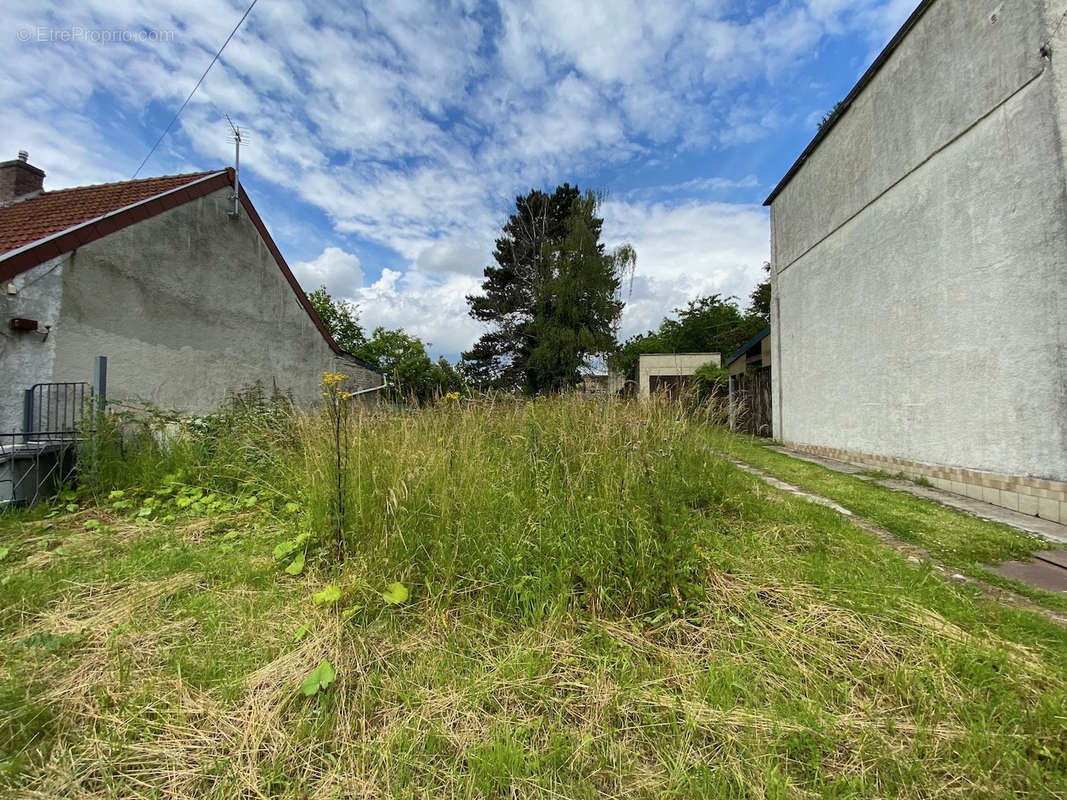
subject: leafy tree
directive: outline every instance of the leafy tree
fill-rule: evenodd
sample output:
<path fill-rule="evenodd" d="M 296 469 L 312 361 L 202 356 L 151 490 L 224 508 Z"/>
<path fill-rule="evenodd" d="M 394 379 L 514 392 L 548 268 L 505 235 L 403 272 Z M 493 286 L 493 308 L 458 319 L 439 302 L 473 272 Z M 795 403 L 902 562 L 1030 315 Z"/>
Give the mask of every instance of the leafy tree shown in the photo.
<path fill-rule="evenodd" d="M 715 294 L 690 301 L 685 309 L 675 309 L 677 319 L 665 318 L 657 330 L 631 337 L 611 359 L 611 367 L 625 374 L 629 380 L 635 379 L 640 355 L 646 353 L 719 352 L 725 358 L 767 324 L 760 316 L 742 314 L 734 300 Z"/>
<path fill-rule="evenodd" d="M 436 366 L 438 389 L 439 393 L 449 393 L 451 392 L 462 393 L 466 390 L 466 382 L 460 372 L 443 356 L 439 358 Z"/>
<path fill-rule="evenodd" d="M 521 388 L 530 393 L 560 390 L 579 382 L 579 370 L 593 355 L 613 349 L 617 324 L 623 305 L 618 296 L 623 276 L 632 270 L 637 256 L 629 245 L 607 254 L 600 239 L 603 220 L 595 215 L 600 202 L 596 195 L 565 183 L 550 194 L 537 190 L 516 198 L 516 209 L 505 224 L 494 249 L 495 266 L 485 267 L 482 294 L 468 296 L 471 316 L 492 326 L 463 357 L 463 373 L 478 385 L 510 389 Z"/>
<path fill-rule="evenodd" d="M 464 382 L 454 367 L 443 356 L 435 365 L 431 360 L 422 341 L 400 329 L 389 330 L 378 326 L 368 340 L 358 320 L 358 308 L 355 304 L 341 300 L 334 300 L 324 286 L 310 293 L 308 297 L 323 323 L 341 349 L 380 369 L 392 387 L 389 391 L 392 399 L 424 402 L 439 394 L 451 391 L 462 391 Z"/>
<path fill-rule="evenodd" d="M 307 295 L 309 300 L 323 324 L 342 351 L 359 356 L 359 351 L 366 343 L 365 333 L 359 322 L 359 309 L 355 304 L 344 300 L 334 300 L 328 292 L 325 286 L 321 286 Z"/>
<path fill-rule="evenodd" d="M 431 361 L 421 340 L 399 329 L 390 330 L 379 326 L 357 355 L 377 365 L 385 375 L 392 388 L 390 392 L 393 399 L 423 401 L 430 400 L 440 388 L 440 369 Z"/>
<path fill-rule="evenodd" d="M 765 262 L 762 269 L 769 276 L 757 285 L 749 297 L 749 306 L 746 312 L 748 316 L 755 316 L 762 319 L 768 324 L 770 320 L 771 301 L 770 262 Z"/>

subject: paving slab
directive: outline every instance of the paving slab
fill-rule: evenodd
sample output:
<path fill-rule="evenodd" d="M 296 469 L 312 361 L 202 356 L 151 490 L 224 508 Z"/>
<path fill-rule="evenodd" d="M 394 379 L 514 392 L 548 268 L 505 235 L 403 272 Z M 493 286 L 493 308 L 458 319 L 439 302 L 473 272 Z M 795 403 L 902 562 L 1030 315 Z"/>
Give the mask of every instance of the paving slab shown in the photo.
<path fill-rule="evenodd" d="M 878 479 L 862 474 L 866 468 L 833 459 L 820 457 L 778 446 L 768 446 L 768 448 L 792 457 L 860 478 L 895 491 L 902 491 L 940 504 L 985 520 L 1000 523 L 1060 544 L 1067 545 L 1067 525 L 1029 515 L 933 487 L 922 486 L 907 480 L 891 479 Z"/>
<path fill-rule="evenodd" d="M 1067 571 L 1067 550 L 1047 550 L 1034 553 L 1034 558 L 1038 559 L 1063 568 Z"/>
<path fill-rule="evenodd" d="M 992 571 L 1005 577 L 1010 578 L 1049 592 L 1060 594 L 1067 594 L 1067 568 L 1062 567 L 1040 559 L 1036 558 L 1029 561 L 1009 561 L 990 567 Z"/>
<path fill-rule="evenodd" d="M 852 523 L 874 535 L 882 541 L 908 557 L 908 561 L 917 565 L 927 562 L 945 579 L 972 585 L 988 595 L 1015 606 L 1028 608 L 1067 628 L 1067 617 L 1007 590 L 954 571 L 934 558 L 922 548 L 912 543 L 903 541 L 886 529 L 852 512 L 832 500 L 777 478 L 761 469 L 725 453 L 718 453 L 736 467 L 755 476 L 773 487 L 834 510 L 849 519 Z M 1033 562 L 1007 562 L 988 568 L 1004 576 L 1050 592 L 1067 594 L 1067 570 L 1060 562 L 1067 562 L 1067 551 L 1047 550 L 1036 553 Z M 791 453 L 783 448 L 782 452 Z"/>

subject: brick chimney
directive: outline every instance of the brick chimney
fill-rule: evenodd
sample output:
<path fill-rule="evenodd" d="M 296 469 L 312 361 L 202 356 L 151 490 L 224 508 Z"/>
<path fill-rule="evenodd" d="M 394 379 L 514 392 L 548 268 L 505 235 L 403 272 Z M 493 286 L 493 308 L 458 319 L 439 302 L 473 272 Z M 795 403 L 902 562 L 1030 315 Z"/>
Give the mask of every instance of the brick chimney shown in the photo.
<path fill-rule="evenodd" d="M 0 206 L 9 204 L 17 200 L 38 194 L 43 191 L 44 171 L 28 163 L 28 153 L 24 151 L 19 151 L 17 159 L 0 163 Z"/>

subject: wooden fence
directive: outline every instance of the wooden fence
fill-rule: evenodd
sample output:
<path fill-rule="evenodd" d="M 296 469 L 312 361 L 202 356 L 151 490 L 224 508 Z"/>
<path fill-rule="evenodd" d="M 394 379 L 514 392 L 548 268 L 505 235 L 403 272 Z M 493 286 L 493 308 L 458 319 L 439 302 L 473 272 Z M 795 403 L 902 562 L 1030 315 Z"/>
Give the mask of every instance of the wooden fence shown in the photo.
<path fill-rule="evenodd" d="M 754 372 L 731 376 L 730 395 L 731 426 L 734 430 L 763 437 L 770 437 L 772 433 L 772 410 L 771 369 L 767 367 Z"/>

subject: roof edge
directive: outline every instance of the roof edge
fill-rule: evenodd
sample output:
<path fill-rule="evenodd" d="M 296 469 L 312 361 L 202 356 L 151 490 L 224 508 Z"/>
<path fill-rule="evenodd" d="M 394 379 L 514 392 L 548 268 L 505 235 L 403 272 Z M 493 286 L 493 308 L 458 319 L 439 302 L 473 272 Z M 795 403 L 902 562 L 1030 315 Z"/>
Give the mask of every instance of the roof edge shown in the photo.
<path fill-rule="evenodd" d="M 855 84 L 851 90 L 839 104 L 828 120 L 820 127 L 811 141 L 771 192 L 763 203 L 764 206 L 769 206 L 804 165 L 807 160 L 815 151 L 860 94 L 882 68 L 903 40 L 936 0 L 921 0 L 918 6 Z"/>
<path fill-rule="evenodd" d="M 310 318 L 331 349 L 336 354 L 363 361 L 341 349 L 323 323 L 287 263 L 248 196 L 247 192 L 242 190 L 240 194 L 241 204 L 272 256 L 296 295 L 298 301 L 303 307 Z M 227 168 L 227 175 L 232 186 L 234 175 L 232 168 Z M 379 369 L 368 364 L 366 368 L 384 375 Z"/>
<path fill-rule="evenodd" d="M 0 254 L 0 280 L 7 280 L 50 259 L 63 254 L 137 222 L 185 203 L 219 188 L 227 182 L 232 183 L 228 174 L 229 170 L 221 170 L 85 221 L 12 250 Z M 224 179 L 218 187 L 214 185 L 220 178 Z M 178 195 L 192 190 L 192 194 Z M 154 202 L 157 206 L 149 209 Z"/>
<path fill-rule="evenodd" d="M 732 363 L 738 359 L 757 343 L 761 341 L 769 335 L 771 330 L 770 324 L 768 324 L 734 352 L 725 363 L 725 367 L 729 367 Z"/>
<path fill-rule="evenodd" d="M 234 168 L 228 167 L 137 202 L 114 210 L 0 255 L 0 281 L 6 281 L 48 260 L 67 253 L 117 231 L 211 193 L 226 186 L 233 186 L 236 178 Z M 326 328 L 298 282 L 245 191 L 240 191 L 240 197 L 242 206 L 307 314 L 334 354 L 355 358 L 341 349 Z M 379 370 L 368 364 L 366 368 L 382 374 Z"/>
<path fill-rule="evenodd" d="M 337 354 L 353 361 L 357 365 L 366 370 L 371 371 L 384 377 L 385 374 L 383 370 L 360 357 L 346 350 L 339 350 L 341 351 Z"/>

